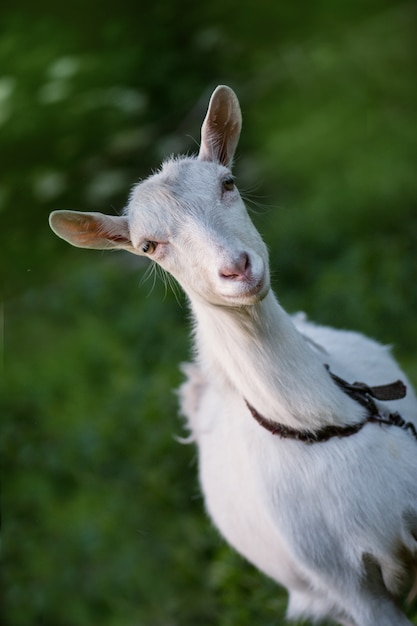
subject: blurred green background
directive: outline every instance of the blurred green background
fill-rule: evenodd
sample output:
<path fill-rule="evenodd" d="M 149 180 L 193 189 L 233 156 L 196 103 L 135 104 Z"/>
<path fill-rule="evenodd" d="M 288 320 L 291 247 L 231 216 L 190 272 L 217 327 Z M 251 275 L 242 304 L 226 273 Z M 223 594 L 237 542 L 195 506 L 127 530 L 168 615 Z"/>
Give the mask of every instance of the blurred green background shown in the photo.
<path fill-rule="evenodd" d="M 417 238 L 416 5 L 410 2 L 375 0 L 258 1 L 212 0 L 208 4 L 176 0 L 56 3 L 3 0 L 0 10 L 0 214 L 2 221 L 1 265 L 5 327 L 5 363 L 1 400 L 4 524 L 2 626 L 271 626 L 283 623 L 287 595 L 227 548 L 206 517 L 198 486 L 195 449 L 175 442 L 174 435 L 184 435 L 173 390 L 182 380 L 177 364 L 189 357 L 188 316 L 185 299 L 146 275 L 144 262 L 123 253 L 100 253 L 71 248 L 51 233 L 47 221 L 50 210 L 63 208 L 119 213 L 126 203 L 130 187 L 173 152 L 197 151 L 200 127 L 211 91 L 219 83 L 231 84 L 240 97 L 245 123 L 236 166 L 239 186 L 270 249 L 275 291 L 288 311 L 304 310 L 318 322 L 360 330 L 395 346 L 396 355 L 416 383 Z M 417 625 L 417 610 L 409 612 Z"/>

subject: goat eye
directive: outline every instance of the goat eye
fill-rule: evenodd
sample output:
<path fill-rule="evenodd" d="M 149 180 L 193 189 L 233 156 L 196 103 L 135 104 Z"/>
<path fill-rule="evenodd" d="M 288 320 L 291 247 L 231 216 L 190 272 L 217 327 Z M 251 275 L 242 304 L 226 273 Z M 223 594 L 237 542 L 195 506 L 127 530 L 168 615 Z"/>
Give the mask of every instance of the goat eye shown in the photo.
<path fill-rule="evenodd" d="M 146 254 L 151 254 L 155 251 L 157 247 L 157 243 L 152 241 L 146 241 L 142 244 L 141 249 L 141 251 Z"/>
<path fill-rule="evenodd" d="M 231 191 L 233 190 L 235 185 L 233 177 L 230 176 L 230 177 L 225 178 L 222 183 L 223 190 L 227 191 Z"/>

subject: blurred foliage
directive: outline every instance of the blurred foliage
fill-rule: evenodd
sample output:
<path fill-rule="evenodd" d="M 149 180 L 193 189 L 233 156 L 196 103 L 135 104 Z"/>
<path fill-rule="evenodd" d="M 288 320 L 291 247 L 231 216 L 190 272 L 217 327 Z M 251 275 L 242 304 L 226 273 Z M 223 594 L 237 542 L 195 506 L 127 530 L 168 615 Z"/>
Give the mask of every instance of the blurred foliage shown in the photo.
<path fill-rule="evenodd" d="M 150 279 L 141 284 L 145 267 L 127 255 L 74 250 L 52 235 L 47 223 L 48 212 L 57 208 L 121 212 L 131 186 L 172 152 L 194 151 L 211 89 L 222 81 L 236 88 L 244 113 L 244 129 L 235 170 L 253 216 L 270 248 L 276 290 L 288 310 L 302 309 L 319 322 L 358 329 L 394 345 L 409 373 L 417 382 L 416 329 L 411 311 L 417 308 L 415 243 L 417 234 L 415 4 L 380 0 L 287 2 L 214 0 L 207 4 L 162 0 L 153 3 L 78 1 L 57 6 L 48 1 L 11 3 L 5 0 L 0 9 L 0 145 L 2 160 L 0 199 L 3 239 L 0 255 L 5 306 L 5 370 L 1 394 L 4 527 L 3 626 L 170 626 L 282 624 L 286 594 L 227 548 L 207 520 L 198 487 L 195 449 L 177 444 L 172 435 L 182 434 L 173 390 L 181 380 L 177 364 L 189 356 L 187 308 L 184 300 Z"/>

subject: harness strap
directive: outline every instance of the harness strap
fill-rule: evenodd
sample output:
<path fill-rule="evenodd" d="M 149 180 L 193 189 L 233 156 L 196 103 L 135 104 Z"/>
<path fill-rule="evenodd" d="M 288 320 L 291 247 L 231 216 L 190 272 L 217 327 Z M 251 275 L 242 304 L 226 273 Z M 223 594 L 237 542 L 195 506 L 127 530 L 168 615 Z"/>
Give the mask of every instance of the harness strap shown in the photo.
<path fill-rule="evenodd" d="M 341 438 L 357 434 L 367 423 L 377 423 L 381 425 L 396 426 L 410 432 L 417 442 L 417 431 L 415 425 L 411 422 L 406 422 L 397 412 L 386 415 L 381 414 L 373 398 L 381 401 L 396 400 L 406 397 L 406 385 L 400 380 L 381 386 L 369 386 L 364 383 L 356 382 L 351 384 L 331 372 L 328 365 L 325 366 L 334 382 L 349 396 L 364 407 L 368 413 L 367 417 L 361 422 L 344 426 L 334 425 L 329 425 L 315 431 L 299 430 L 263 417 L 250 403 L 245 400 L 247 406 L 254 419 L 264 428 L 273 434 L 283 438 L 292 439 L 309 444 L 324 442 L 334 437 Z"/>
<path fill-rule="evenodd" d="M 368 386 L 367 384 L 359 382 L 355 382 L 351 384 L 331 372 L 328 365 L 325 366 L 334 382 L 346 393 L 354 399 L 362 404 L 368 404 L 369 398 L 374 398 L 381 401 L 391 401 L 405 398 L 407 391 L 406 385 L 400 380 L 388 384 L 377 386 Z M 371 401 L 377 411 L 375 403 Z"/>

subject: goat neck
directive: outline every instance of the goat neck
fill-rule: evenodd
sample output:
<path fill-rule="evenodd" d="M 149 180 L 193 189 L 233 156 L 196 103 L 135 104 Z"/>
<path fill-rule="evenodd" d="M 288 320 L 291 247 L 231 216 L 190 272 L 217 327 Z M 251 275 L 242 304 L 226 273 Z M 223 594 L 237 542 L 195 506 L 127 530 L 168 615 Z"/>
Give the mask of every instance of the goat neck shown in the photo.
<path fill-rule="evenodd" d="M 291 427 L 311 431 L 327 425 L 341 425 L 359 422 L 363 417 L 363 409 L 343 393 L 332 381 L 324 365 L 326 361 L 295 327 L 290 317 L 278 303 L 273 293 L 269 291 L 268 295 L 261 301 L 253 305 L 238 307 L 216 306 L 196 300 L 191 303 L 196 323 L 195 338 L 197 352 L 202 369 L 219 380 L 219 384 L 225 384 L 232 388 L 266 417 Z"/>

